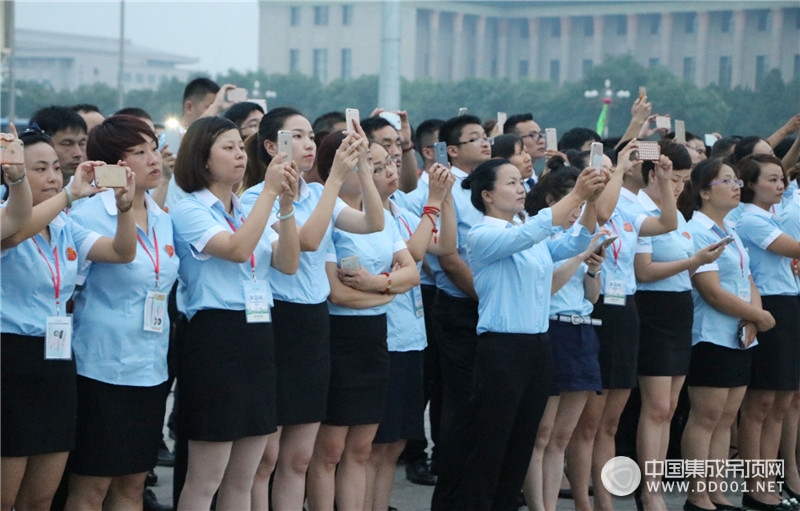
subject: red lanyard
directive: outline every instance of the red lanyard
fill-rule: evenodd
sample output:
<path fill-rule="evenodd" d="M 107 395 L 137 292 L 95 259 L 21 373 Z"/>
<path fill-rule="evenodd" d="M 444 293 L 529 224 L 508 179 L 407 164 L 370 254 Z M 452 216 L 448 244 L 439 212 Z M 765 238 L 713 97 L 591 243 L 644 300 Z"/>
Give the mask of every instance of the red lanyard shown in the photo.
<path fill-rule="evenodd" d="M 55 272 L 35 238 L 31 238 L 36 246 L 39 253 L 46 263 L 50 272 L 55 294 L 57 316 L 60 312 L 60 291 L 61 277 L 57 245 L 53 248 L 53 252 L 55 261 Z"/>
<path fill-rule="evenodd" d="M 256 279 L 255 264 L 255 260 L 254 253 L 251 253 L 250 257 L 250 261 L 252 273 L 253 280 L 255 281 Z M 235 233 L 237 229 L 235 228 L 233 224 L 230 220 L 226 218 L 226 220 L 233 231 Z M 242 222 L 244 222 L 244 219 L 242 219 Z"/>
<path fill-rule="evenodd" d="M 397 217 L 402 223 L 406 229 L 409 235 L 409 237 L 413 236 L 413 234 L 408 224 L 402 216 L 398 215 L 398 217 Z"/>
<path fill-rule="evenodd" d="M 143 241 L 140 235 L 137 232 L 137 238 L 142 247 L 149 257 L 154 266 L 155 272 L 156 286 L 156 290 L 159 290 L 160 257 L 158 247 L 158 243 L 155 228 L 153 228 L 153 241 L 155 252 L 155 260 Z"/>
<path fill-rule="evenodd" d="M 619 235 L 619 233 L 612 220 L 609 219 L 609 222 L 617 238 L 611 245 L 612 249 L 612 253 L 615 261 L 615 265 L 618 265 L 618 258 L 621 251 L 622 243 L 622 239 Z M 619 242 L 619 246 L 616 245 L 617 241 Z"/>
<path fill-rule="evenodd" d="M 743 254 L 741 250 L 735 240 L 729 245 L 733 245 L 736 249 L 738 253 L 740 261 L 740 270 L 743 277 L 745 276 L 744 269 L 744 263 Z M 727 236 L 717 225 L 713 225 L 712 229 L 722 240 Z"/>

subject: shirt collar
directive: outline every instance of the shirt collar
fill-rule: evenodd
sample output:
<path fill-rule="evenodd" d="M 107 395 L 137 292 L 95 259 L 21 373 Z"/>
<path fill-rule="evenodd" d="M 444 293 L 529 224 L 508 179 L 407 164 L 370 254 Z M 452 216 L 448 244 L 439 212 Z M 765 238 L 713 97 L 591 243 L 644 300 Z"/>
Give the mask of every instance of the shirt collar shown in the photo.
<path fill-rule="evenodd" d="M 712 227 L 716 225 L 714 221 L 709 217 L 705 214 L 698 210 L 693 211 L 692 219 L 705 228 L 712 229 Z"/>
<path fill-rule="evenodd" d="M 218 203 L 222 206 L 221 202 L 210 190 L 206 188 L 195 192 L 193 194 L 202 204 L 210 208 L 211 208 Z M 236 195 L 231 192 L 233 209 L 235 211 L 241 209 L 239 199 Z"/>
<path fill-rule="evenodd" d="M 116 200 L 114 190 L 107 190 L 99 194 L 100 198 L 107 213 L 111 216 L 116 216 L 117 214 Z M 148 213 L 156 215 L 163 213 L 163 211 L 152 198 L 149 193 L 145 193 L 145 205 Z"/>
<path fill-rule="evenodd" d="M 469 176 L 466 172 L 454 166 L 451 166 L 450 169 L 454 176 L 459 179 L 464 179 Z"/>
<path fill-rule="evenodd" d="M 768 218 L 773 218 L 773 213 L 766 211 L 752 203 L 744 203 L 743 208 L 743 213 L 756 214 Z"/>
<path fill-rule="evenodd" d="M 640 190 L 637 197 L 641 205 L 648 211 L 658 211 L 661 209 L 656 205 L 652 199 L 644 190 Z"/>
<path fill-rule="evenodd" d="M 486 215 L 484 215 L 482 221 L 482 222 L 491 226 L 501 227 L 505 228 L 513 225 L 517 225 L 521 223 L 519 219 L 515 214 L 513 223 L 509 223 L 508 221 L 494 217 Z"/>
<path fill-rule="evenodd" d="M 301 202 L 309 196 L 310 190 L 304 178 L 300 177 L 299 180 L 299 202 Z"/>
<path fill-rule="evenodd" d="M 392 216 L 396 218 L 401 216 L 402 211 L 400 207 L 391 199 L 389 199 L 389 212 L 390 212 Z"/>
<path fill-rule="evenodd" d="M 636 202 L 637 198 L 637 195 L 632 192 L 624 187 L 620 189 L 620 196 L 626 199 L 631 202 Z"/>

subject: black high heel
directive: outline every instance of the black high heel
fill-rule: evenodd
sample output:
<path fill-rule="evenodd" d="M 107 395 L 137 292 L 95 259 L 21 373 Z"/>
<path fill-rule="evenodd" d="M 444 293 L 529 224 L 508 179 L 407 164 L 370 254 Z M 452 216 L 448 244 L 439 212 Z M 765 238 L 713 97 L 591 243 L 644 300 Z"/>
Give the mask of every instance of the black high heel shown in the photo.
<path fill-rule="evenodd" d="M 784 500 L 778 504 L 769 504 L 756 500 L 745 492 L 742 496 L 742 507 L 755 511 L 792 511 L 795 509 L 788 500 Z"/>
<path fill-rule="evenodd" d="M 683 510 L 686 511 L 714 511 L 718 508 L 709 509 L 703 508 L 687 500 L 685 502 L 683 506 Z"/>

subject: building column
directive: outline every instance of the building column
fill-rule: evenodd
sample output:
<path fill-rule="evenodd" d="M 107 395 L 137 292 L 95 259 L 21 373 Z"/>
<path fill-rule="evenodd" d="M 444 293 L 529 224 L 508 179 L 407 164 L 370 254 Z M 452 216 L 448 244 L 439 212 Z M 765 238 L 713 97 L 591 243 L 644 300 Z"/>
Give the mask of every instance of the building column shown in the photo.
<path fill-rule="evenodd" d="M 450 78 L 453 81 L 462 81 L 466 76 L 465 65 L 465 54 L 463 30 L 464 17 L 463 13 L 454 13 L 452 24 L 454 40 L 452 58 L 452 72 Z"/>
<path fill-rule="evenodd" d="M 559 75 L 558 86 L 562 85 L 567 79 L 569 69 L 570 55 L 571 29 L 572 26 L 570 17 L 565 16 L 560 18 L 561 28 L 561 43 L 559 59 Z"/>
<path fill-rule="evenodd" d="M 626 44 L 628 52 L 632 54 L 635 58 L 637 54 L 638 28 L 638 15 L 634 14 L 631 14 L 626 17 L 627 24 L 626 37 Z"/>
<path fill-rule="evenodd" d="M 497 74 L 491 78 L 495 78 L 508 76 L 508 20 L 504 18 L 499 20 L 497 26 L 498 35 L 497 40 Z"/>
<path fill-rule="evenodd" d="M 476 24 L 476 49 L 474 57 L 475 67 L 475 78 L 486 78 L 486 63 L 488 60 L 486 53 L 486 16 L 478 16 Z"/>
<path fill-rule="evenodd" d="M 707 75 L 708 77 L 707 69 L 706 50 L 707 46 L 709 19 L 709 12 L 697 12 L 697 34 L 695 59 L 696 65 L 695 84 L 699 87 L 704 87 L 708 84 Z"/>
<path fill-rule="evenodd" d="M 602 63 L 604 55 L 604 17 L 601 15 L 597 15 L 593 17 L 593 42 L 594 48 L 592 66 L 600 65 Z"/>
<path fill-rule="evenodd" d="M 428 56 L 429 54 L 427 75 L 435 81 L 439 79 L 441 75 L 439 67 L 439 22 L 440 18 L 438 10 L 431 10 L 429 15 Z"/>
<path fill-rule="evenodd" d="M 673 25 L 673 18 L 671 13 L 663 13 L 661 16 L 661 64 L 672 70 L 670 57 L 671 53 L 670 45 Z M 681 76 L 682 72 L 676 72 L 676 76 Z"/>
<path fill-rule="evenodd" d="M 782 61 L 781 49 L 781 45 L 783 22 L 783 9 L 775 8 L 771 10 L 772 19 L 771 34 L 771 44 L 769 58 L 769 69 L 776 68 L 780 69 Z M 791 77 L 786 77 L 783 79 L 787 79 Z"/>
<path fill-rule="evenodd" d="M 744 85 L 743 77 L 744 57 L 744 37 L 746 14 L 745 10 L 738 10 L 733 13 L 734 28 L 733 37 L 732 66 L 731 87 L 734 88 L 739 85 Z M 753 86 L 754 80 L 748 85 Z"/>
<path fill-rule="evenodd" d="M 529 34 L 529 48 L 528 79 L 533 80 L 539 79 L 541 75 L 539 70 L 540 32 L 540 18 L 528 18 Z"/>

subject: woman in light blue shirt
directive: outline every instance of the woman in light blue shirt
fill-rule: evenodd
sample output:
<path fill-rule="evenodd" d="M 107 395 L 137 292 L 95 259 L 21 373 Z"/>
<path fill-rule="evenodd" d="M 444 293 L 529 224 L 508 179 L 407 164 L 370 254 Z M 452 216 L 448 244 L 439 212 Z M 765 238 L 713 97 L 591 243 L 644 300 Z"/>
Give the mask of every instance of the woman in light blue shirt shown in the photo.
<path fill-rule="evenodd" d="M 700 266 L 692 277 L 694 305 L 691 363 L 686 381 L 691 407 L 682 440 L 682 454 L 685 459 L 700 460 L 726 460 L 729 452 L 731 427 L 735 419 L 750 379 L 752 348 L 755 344 L 756 330 L 765 331 L 774 326 L 774 319 L 770 313 L 761 308 L 761 297 L 750 275 L 748 252 L 734 229 L 724 221 L 727 214 L 739 205 L 741 183 L 732 168 L 716 158 L 698 163 L 692 171 L 689 193 L 693 214 L 687 226 L 696 249 L 727 240 L 720 256 L 715 262 Z M 711 510 L 722 506 L 732 506 L 719 485 L 723 478 L 690 478 L 692 487 L 686 501 L 701 509 Z M 708 482 L 716 483 L 716 491 L 708 491 Z M 743 327 L 746 338 L 739 338 Z"/>
<path fill-rule="evenodd" d="M 573 191 L 557 203 L 520 223 L 518 215 L 525 209 L 525 192 L 519 170 L 506 159 L 486 161 L 477 167 L 462 185 L 471 191 L 471 204 L 484 215 L 483 221 L 470 228 L 466 242 L 467 253 L 478 297 L 479 315 L 477 330 L 479 337 L 475 360 L 475 428 L 473 449 L 469 455 L 459 493 L 461 510 L 509 509 L 517 499 L 530 461 L 536 430 L 547 400 L 552 370 L 552 357 L 548 338 L 549 312 L 553 261 L 575 256 L 587 248 L 596 225 L 596 211 L 594 202 L 608 180 L 607 172 L 588 168 L 580 174 Z M 555 226 L 565 224 L 573 211 L 589 200 L 578 225 L 570 233 L 555 240 L 550 238 Z"/>
<path fill-rule="evenodd" d="M 24 164 L 4 164 L 2 167 L 3 189 L 0 195 L 4 196 L 5 202 L 4 206 L 0 213 L 0 231 L 4 238 L 16 233 L 30 218 L 32 206 L 31 191 L 28 183 Z M 21 151 L 24 158 L 24 151 L 21 144 L 19 144 L 15 126 L 11 122 L 10 127 L 11 133 L 0 133 L 0 138 L 7 147 Z"/>
<path fill-rule="evenodd" d="M 175 167 L 176 183 L 190 195 L 171 209 L 177 253 L 181 260 L 179 276 L 186 289 L 186 312 L 188 324 L 179 356 L 178 379 L 180 398 L 178 405 L 178 427 L 188 441 L 188 471 L 178 505 L 179 510 L 208 509 L 218 488 L 217 510 L 249 509 L 252 482 L 269 434 L 276 430 L 274 349 L 271 317 L 270 266 L 288 275 L 298 270 L 299 250 L 292 200 L 298 184 L 295 166 L 285 162 L 287 154 L 279 153 L 266 171 L 265 184 L 249 215 L 245 215 L 232 189 L 242 178 L 246 163 L 241 137 L 234 123 L 225 119 L 209 117 L 196 120 L 185 134 Z M 272 206 L 279 194 L 281 207 L 277 219 L 280 223 L 280 235 L 267 226 Z"/>
<path fill-rule="evenodd" d="M 358 163 L 367 159 L 367 142 L 361 131 L 351 131 L 339 145 L 328 144 L 318 153 L 317 166 L 319 171 L 328 177 L 324 187 L 318 183 L 307 183 L 303 177 L 312 169 L 317 151 L 311 124 L 300 112 L 287 106 L 270 110 L 262 119 L 259 128 L 258 167 L 266 168 L 278 152 L 278 131 L 284 130 L 292 132 L 292 159 L 300 174 L 299 186 L 293 201 L 301 251 L 298 271 L 292 276 L 277 272 L 269 278 L 275 301 L 272 311 L 275 339 L 277 430 L 269 439 L 255 478 L 252 496 L 254 508 L 269 508 L 271 474 L 275 469 L 275 482 L 272 486 L 272 503 L 275 508 L 300 509 L 304 503 L 306 473 L 320 422 L 325 418 L 330 370 L 328 297 L 330 289 L 325 271 L 325 257 L 332 244 L 333 226 L 352 232 L 373 232 L 382 229 L 384 219 L 380 199 L 374 188 L 366 188 L 364 212 L 349 207 L 337 197 L 342 183 Z M 252 207 L 264 186 L 263 181 L 245 191 L 240 200 L 247 212 Z M 365 172 L 359 174 L 366 184 L 371 184 L 372 176 Z M 278 215 L 280 205 L 277 200 L 273 207 L 273 215 Z M 277 221 L 272 227 L 278 231 L 281 227 Z"/>
<path fill-rule="evenodd" d="M 175 255 L 171 219 L 150 197 L 148 192 L 159 185 L 161 178 L 161 157 L 154 132 L 143 120 L 123 115 L 110 117 L 93 129 L 87 143 L 87 153 L 91 158 L 109 163 L 123 162 L 130 167 L 136 178 L 133 212 L 137 222 L 137 252 L 134 261 L 126 265 L 91 263 L 81 267 L 79 278 L 85 283 L 76 291 L 74 311 L 74 347 L 78 377 L 78 421 L 76 446 L 69 461 L 70 489 L 66 510 L 101 509 L 105 498 L 121 503 L 136 495 L 139 500 L 130 504 L 140 506 L 147 471 L 155 465 L 160 442 L 167 395 L 167 358 L 170 324 L 166 309 L 167 294 L 177 278 L 179 261 Z M 76 223 L 104 235 L 112 235 L 118 219 L 112 190 L 78 203 L 69 214 Z"/>
<path fill-rule="evenodd" d="M 637 451 L 645 481 L 656 481 L 660 479 L 647 476 L 643 460 L 665 460 L 670 425 L 689 366 L 693 312 L 690 277 L 699 266 L 713 262 L 724 248 L 711 245 L 696 251 L 682 214 L 676 212 L 678 229 L 669 233 L 640 239 L 634 262 L 637 281 L 636 300 L 640 318 L 640 340 L 638 370 L 642 404 L 636 439 Z M 661 143 L 661 159 L 658 164 L 672 166 L 673 197 L 677 199 L 689 178 L 691 170 L 691 158 L 684 146 L 667 141 Z M 654 178 L 654 163 L 646 160 L 641 167 L 645 185 L 638 195 L 640 208 L 649 216 L 660 216 L 662 199 Z M 643 483 L 641 497 L 645 509 L 661 509 L 664 505 L 660 491 L 651 491 Z"/>
<path fill-rule="evenodd" d="M 31 129 L 19 137 L 24 142 L 25 164 L 34 204 L 31 220 L 16 233 L 2 241 L 2 316 L 0 322 L 2 345 L 1 425 L 2 437 L 2 505 L 4 509 L 31 509 L 49 506 L 59 484 L 69 452 L 75 447 L 77 397 L 75 364 L 71 350 L 72 318 L 66 314 L 66 304 L 77 284 L 79 264 L 89 261 L 100 263 L 130 263 L 136 254 L 136 225 L 131 209 L 135 188 L 133 173 L 126 168 L 128 187 L 116 189 L 113 205 L 119 211 L 111 237 L 83 228 L 62 212 L 76 200 L 106 190 L 96 188 L 90 184 L 94 178 L 94 168 L 103 162 L 84 162 L 77 167 L 76 174 L 67 188 L 63 188 L 58 157 L 48 136 L 38 129 Z"/>
<path fill-rule="evenodd" d="M 739 446 L 741 459 L 773 459 L 777 457 L 782 423 L 800 381 L 800 302 L 798 298 L 800 288 L 791 268 L 792 259 L 800 258 L 800 242 L 784 232 L 779 219 L 772 211 L 773 207 L 781 202 L 787 182 L 781 162 L 773 155 L 756 154 L 743 158 L 738 164 L 739 177 L 744 183 L 740 197 L 744 204 L 737 231 L 749 253 L 752 277 L 761 296 L 763 308 L 771 313 L 776 323 L 774 328 L 757 336 L 759 343 L 753 350 L 751 381 L 743 401 L 740 422 Z M 774 492 L 757 491 L 743 495 L 743 505 L 763 503 L 769 505 L 781 503 L 782 498 Z M 748 485 L 757 483 L 759 479 L 748 479 Z"/>
<path fill-rule="evenodd" d="M 331 290 L 329 299 L 330 321 L 331 374 L 326 417 L 319 430 L 308 474 L 308 500 L 310 509 L 333 509 L 334 501 L 339 509 L 359 509 L 363 507 L 366 495 L 366 466 L 377 427 L 383 416 L 389 373 L 387 342 L 386 308 L 395 296 L 405 293 L 419 284 L 419 274 L 413 259 L 388 211 L 384 210 L 384 229 L 370 234 L 352 234 L 337 228 L 333 230 L 334 250 L 328 253 L 326 267 Z M 340 198 L 352 208 L 362 209 L 363 172 L 373 173 L 373 162 L 359 162 L 359 171 L 348 175 L 340 189 Z M 379 144 L 373 143 L 370 147 L 374 163 L 379 150 L 387 154 Z M 322 144 L 337 144 L 337 138 L 343 135 L 333 133 Z M 375 186 L 370 178 L 369 186 Z"/>

